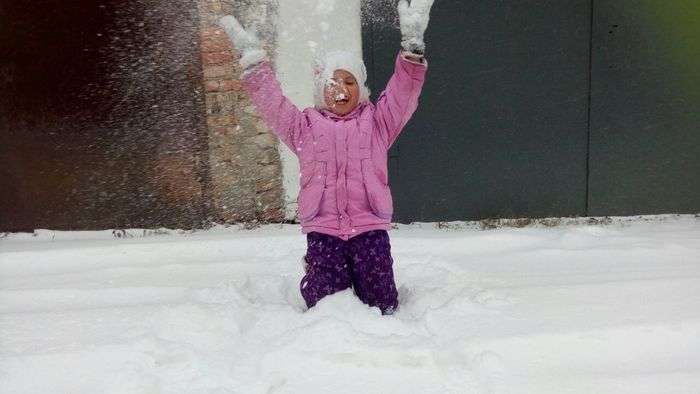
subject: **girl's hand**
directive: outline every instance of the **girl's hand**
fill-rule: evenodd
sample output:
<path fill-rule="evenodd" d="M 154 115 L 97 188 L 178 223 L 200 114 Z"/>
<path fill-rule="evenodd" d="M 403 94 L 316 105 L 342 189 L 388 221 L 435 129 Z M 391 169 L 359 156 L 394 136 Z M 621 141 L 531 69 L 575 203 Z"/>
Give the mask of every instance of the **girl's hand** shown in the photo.
<path fill-rule="evenodd" d="M 423 40 L 424 33 L 427 28 L 429 20 L 429 14 L 434 0 L 411 0 L 410 5 L 407 0 L 400 0 L 398 6 L 398 10 L 400 25 L 402 36 L 402 40 L 401 44 L 404 50 L 419 55 L 423 55 L 425 50 L 425 44 Z"/>
<path fill-rule="evenodd" d="M 240 51 L 241 55 L 240 64 L 244 70 L 249 68 L 261 62 L 266 59 L 266 54 L 259 39 L 254 29 L 246 30 L 233 15 L 228 15 L 221 18 L 219 21 L 220 26 L 225 30 L 234 47 Z"/>

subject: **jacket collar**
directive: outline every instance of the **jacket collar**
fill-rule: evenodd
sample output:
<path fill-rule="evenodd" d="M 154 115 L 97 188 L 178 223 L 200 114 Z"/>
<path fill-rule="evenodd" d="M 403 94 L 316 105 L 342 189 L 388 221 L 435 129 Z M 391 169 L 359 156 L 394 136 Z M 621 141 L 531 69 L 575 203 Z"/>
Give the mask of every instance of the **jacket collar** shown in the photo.
<path fill-rule="evenodd" d="M 334 113 L 327 109 L 320 110 L 321 114 L 325 117 L 330 118 L 336 120 L 347 120 L 357 118 L 368 104 L 368 101 L 363 101 L 356 106 L 351 112 L 345 115 L 338 115 Z"/>

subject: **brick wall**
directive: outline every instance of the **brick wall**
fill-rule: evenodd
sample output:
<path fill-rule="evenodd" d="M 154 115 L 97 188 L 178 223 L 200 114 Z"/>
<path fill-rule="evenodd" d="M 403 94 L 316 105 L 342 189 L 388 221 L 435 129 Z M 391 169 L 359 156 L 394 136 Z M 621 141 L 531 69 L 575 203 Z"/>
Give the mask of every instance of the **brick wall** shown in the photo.
<path fill-rule="evenodd" d="M 40 8 L 16 1 L 0 8 L 0 19 L 9 23 L 0 25 L 0 53 L 9 54 L 0 58 L 0 148 L 0 231 L 29 231 L 39 228 L 74 230 L 92 230 L 141 227 L 199 228 L 212 223 L 284 221 L 283 187 L 277 141 L 263 125 L 240 84 L 235 52 L 217 25 L 220 15 L 232 13 L 249 23 L 254 19 L 263 23 L 262 36 L 272 54 L 276 40 L 271 21 L 277 11 L 265 2 L 208 0 L 135 2 L 81 0 L 67 3 L 51 2 Z"/>
<path fill-rule="evenodd" d="M 240 77 L 241 70 L 237 62 L 238 57 L 223 30 L 218 27 L 218 19 L 225 14 L 235 14 L 245 24 L 251 23 L 253 18 L 260 22 L 269 21 L 274 15 L 275 10 L 269 5 L 258 2 L 210 0 L 200 0 L 201 53 L 206 101 L 206 114 L 209 142 L 209 171 L 211 186 L 211 210 L 212 220 L 220 222 L 243 221 L 284 221 L 284 205 L 281 167 L 276 139 L 264 125 L 241 86 Z M 261 29 L 261 34 L 267 49 L 271 54 L 275 43 L 274 31 Z"/>

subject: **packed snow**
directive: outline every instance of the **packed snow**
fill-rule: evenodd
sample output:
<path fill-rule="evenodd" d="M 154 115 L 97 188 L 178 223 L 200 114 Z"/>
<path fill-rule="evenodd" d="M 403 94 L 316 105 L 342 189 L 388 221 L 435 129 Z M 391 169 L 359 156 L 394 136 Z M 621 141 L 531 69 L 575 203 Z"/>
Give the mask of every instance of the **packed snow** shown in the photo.
<path fill-rule="evenodd" d="M 700 386 L 700 218 L 688 215 L 586 224 L 482 230 L 471 224 L 405 224 L 390 232 L 401 306 L 392 317 L 362 304 L 349 290 L 331 296 L 307 312 L 299 292 L 305 239 L 296 225 L 269 225 L 250 230 L 235 227 L 196 231 L 36 232 L 32 234 L 9 234 L 0 240 L 0 393 L 569 393 L 697 393 Z"/>

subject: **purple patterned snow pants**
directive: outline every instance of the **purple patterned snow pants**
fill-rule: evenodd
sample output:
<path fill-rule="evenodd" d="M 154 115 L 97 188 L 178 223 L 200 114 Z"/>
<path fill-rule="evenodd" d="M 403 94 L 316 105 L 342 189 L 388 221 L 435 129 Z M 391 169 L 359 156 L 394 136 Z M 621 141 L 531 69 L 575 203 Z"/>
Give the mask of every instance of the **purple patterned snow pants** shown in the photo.
<path fill-rule="evenodd" d="M 389 237 L 386 230 L 373 230 L 358 235 L 345 241 L 337 237 L 316 232 L 311 232 L 307 234 L 306 273 L 300 283 L 301 293 L 309 309 L 324 297 L 352 286 L 356 295 L 367 305 L 379 307 L 383 314 L 392 314 L 398 306 L 398 297 L 392 268 L 393 260 L 390 253 Z"/>

